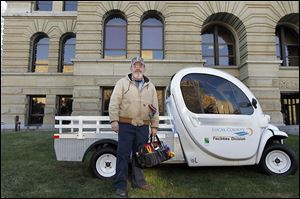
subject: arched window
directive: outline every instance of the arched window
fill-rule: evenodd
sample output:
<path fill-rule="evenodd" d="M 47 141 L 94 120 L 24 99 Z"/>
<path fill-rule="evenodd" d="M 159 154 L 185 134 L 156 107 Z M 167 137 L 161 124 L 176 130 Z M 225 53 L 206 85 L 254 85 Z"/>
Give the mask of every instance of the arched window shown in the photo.
<path fill-rule="evenodd" d="M 104 58 L 118 58 L 122 59 L 126 58 L 126 54 L 127 54 L 126 50 L 127 36 L 127 22 L 123 16 L 124 15 L 122 15 L 118 13 L 114 13 L 109 15 L 108 16 L 105 20 L 104 27 Z"/>
<path fill-rule="evenodd" d="M 52 11 L 52 1 L 36 1 L 35 7 L 35 11 Z"/>
<path fill-rule="evenodd" d="M 77 11 L 77 1 L 64 1 L 63 4 L 63 11 Z"/>
<path fill-rule="evenodd" d="M 142 20 L 141 27 L 141 56 L 146 59 L 163 59 L 164 57 L 164 27 L 162 18 L 157 14 L 150 13 L 150 14 L 145 15 Z"/>
<path fill-rule="evenodd" d="M 75 34 L 71 33 L 67 33 L 61 37 L 60 47 L 59 62 L 58 72 L 73 72 L 73 63 L 71 60 L 75 58 L 76 41 L 76 37 Z"/>
<path fill-rule="evenodd" d="M 30 73 L 31 72 L 48 72 L 48 59 L 49 43 L 49 39 L 47 35 L 43 33 L 40 33 L 33 37 L 32 48 L 31 52 L 32 52 Z"/>
<path fill-rule="evenodd" d="M 235 46 L 234 38 L 231 32 L 226 28 L 222 26 L 218 25 L 213 25 L 215 26 L 211 26 L 202 33 L 202 53 L 203 59 L 207 60 L 206 61 L 205 66 L 215 66 L 220 65 L 225 66 L 232 65 L 236 65 Z"/>
<path fill-rule="evenodd" d="M 299 36 L 296 31 L 292 29 L 285 26 L 278 26 L 276 29 L 276 55 L 278 59 L 282 60 L 282 66 L 299 66 Z"/>

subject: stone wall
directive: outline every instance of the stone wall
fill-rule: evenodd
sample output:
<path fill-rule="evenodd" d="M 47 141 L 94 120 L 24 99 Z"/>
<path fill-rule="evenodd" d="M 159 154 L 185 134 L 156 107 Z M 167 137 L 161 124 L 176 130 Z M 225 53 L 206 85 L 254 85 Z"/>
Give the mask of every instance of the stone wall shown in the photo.
<path fill-rule="evenodd" d="M 35 94 L 46 95 L 47 104 L 45 110 L 44 127 L 50 127 L 54 125 L 55 105 L 55 96 L 62 94 L 73 95 L 73 115 L 100 115 L 102 98 L 100 90 L 104 86 L 113 86 L 117 80 L 125 75 L 129 70 L 130 57 L 140 54 L 140 20 L 144 13 L 150 10 L 158 11 L 163 16 L 164 24 L 164 60 L 146 60 L 146 75 L 150 77 L 156 86 L 167 86 L 171 76 L 179 69 L 192 66 L 203 67 L 205 60 L 202 59 L 201 44 L 201 31 L 210 24 L 221 24 L 231 30 L 237 43 L 236 48 L 237 64 L 233 66 L 214 66 L 235 76 L 248 86 L 260 102 L 264 111 L 271 116 L 271 122 L 282 126 L 283 122 L 281 112 L 280 91 L 299 91 L 299 66 L 285 68 L 280 66 L 281 61 L 276 59 L 275 38 L 275 29 L 279 22 L 287 22 L 299 29 L 299 3 L 295 1 L 226 1 L 222 2 L 216 1 L 123 1 L 78 1 L 78 12 L 62 12 L 62 2 L 53 0 L 53 12 L 38 12 L 33 10 L 34 1 L 8 1 L 8 8 L 5 14 L 5 24 L 3 48 L 4 52 L 1 65 L 1 120 L 6 126 L 13 125 L 14 115 L 19 115 L 23 126 L 26 122 L 26 96 Z M 103 59 L 103 21 L 105 14 L 112 10 L 119 10 L 125 14 L 127 21 L 127 60 L 111 60 Z M 45 32 L 49 37 L 49 65 L 47 73 L 34 73 L 28 72 L 32 36 L 38 32 Z M 57 73 L 60 36 L 68 32 L 76 33 L 76 55 L 73 73 Z"/>

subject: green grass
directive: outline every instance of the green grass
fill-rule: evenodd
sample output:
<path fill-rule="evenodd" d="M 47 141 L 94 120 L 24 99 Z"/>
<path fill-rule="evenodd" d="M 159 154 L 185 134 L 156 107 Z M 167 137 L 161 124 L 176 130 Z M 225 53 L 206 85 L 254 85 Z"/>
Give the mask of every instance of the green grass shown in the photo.
<path fill-rule="evenodd" d="M 84 198 L 115 197 L 115 192 L 112 181 L 94 178 L 91 174 L 88 167 L 88 163 L 72 162 L 62 162 L 56 161 L 53 144 L 53 132 L 21 132 L 19 133 L 1 133 L 1 198 L 6 197 L 39 197 L 58 198 Z M 136 198 L 147 197 L 220 197 L 225 198 L 248 197 L 295 197 L 299 198 L 299 170 L 295 175 L 282 177 L 268 176 L 261 172 L 257 166 L 227 167 L 197 167 L 191 168 L 183 164 L 177 164 L 175 165 L 165 165 L 145 170 L 145 175 L 148 181 L 155 189 L 147 191 L 138 190 L 129 188 L 129 195 Z M 299 157 L 299 137 L 290 135 L 285 143 L 291 146 Z"/>

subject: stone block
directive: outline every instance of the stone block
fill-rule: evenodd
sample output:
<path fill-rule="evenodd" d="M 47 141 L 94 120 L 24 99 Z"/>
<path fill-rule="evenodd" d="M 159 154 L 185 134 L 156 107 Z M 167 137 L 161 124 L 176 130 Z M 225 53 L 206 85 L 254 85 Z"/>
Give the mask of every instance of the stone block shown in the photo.
<path fill-rule="evenodd" d="M 72 112 L 72 116 L 100 116 L 101 114 L 99 110 L 95 110 L 83 111 L 81 110 L 79 111 L 76 110 Z"/>
<path fill-rule="evenodd" d="M 3 84 L 1 81 L 1 95 L 5 95 L 6 94 L 10 95 L 17 94 L 23 94 L 23 89 L 19 87 L 8 87 L 2 86 Z"/>
<path fill-rule="evenodd" d="M 260 99 L 259 102 L 264 112 L 267 111 L 273 111 L 275 110 L 280 111 L 281 109 L 281 105 L 280 101 L 276 100 L 267 100 L 263 99 L 265 100 Z"/>
<path fill-rule="evenodd" d="M 259 99 L 280 99 L 280 93 L 278 89 L 264 88 L 250 88 L 253 94 Z"/>
<path fill-rule="evenodd" d="M 10 106 L 17 104 L 24 104 L 26 101 L 26 96 L 24 95 L 1 95 L 1 106 L 4 105 L 12 105 Z"/>
<path fill-rule="evenodd" d="M 25 104 L 20 104 L 16 105 L 12 105 L 14 106 L 9 105 L 5 105 L 1 106 L 1 116 L 2 114 L 17 115 L 23 115 L 25 112 Z"/>
<path fill-rule="evenodd" d="M 93 88 L 85 87 L 87 88 L 82 87 L 78 88 L 80 87 L 75 87 L 74 89 L 74 93 L 73 97 L 76 98 L 99 98 L 100 94 L 99 93 L 99 88 L 97 87 Z"/>

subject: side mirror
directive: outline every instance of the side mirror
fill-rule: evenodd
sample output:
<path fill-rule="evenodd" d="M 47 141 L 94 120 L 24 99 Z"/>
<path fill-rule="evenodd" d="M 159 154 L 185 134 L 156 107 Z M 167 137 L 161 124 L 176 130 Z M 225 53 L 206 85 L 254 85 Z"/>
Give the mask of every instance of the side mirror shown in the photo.
<path fill-rule="evenodd" d="M 257 100 L 253 98 L 252 101 L 252 105 L 256 110 L 257 106 Z"/>

